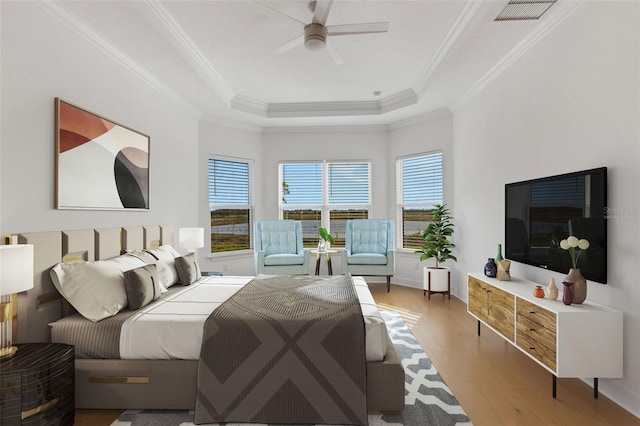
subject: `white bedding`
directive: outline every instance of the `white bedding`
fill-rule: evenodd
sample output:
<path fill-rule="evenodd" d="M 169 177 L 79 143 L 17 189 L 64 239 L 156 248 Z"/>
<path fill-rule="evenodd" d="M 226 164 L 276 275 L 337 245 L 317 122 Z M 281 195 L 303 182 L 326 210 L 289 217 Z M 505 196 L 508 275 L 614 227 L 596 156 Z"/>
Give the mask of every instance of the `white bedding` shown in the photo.
<path fill-rule="evenodd" d="M 199 359 L 203 325 L 211 312 L 251 280 L 253 276 L 208 276 L 202 278 L 197 282 L 170 296 L 161 298 L 142 309 L 124 323 L 120 337 L 120 353 L 122 359 Z M 366 282 L 362 277 L 353 277 L 365 322 L 366 340 L 366 361 L 382 361 L 387 350 L 386 344 L 387 329 Z"/>

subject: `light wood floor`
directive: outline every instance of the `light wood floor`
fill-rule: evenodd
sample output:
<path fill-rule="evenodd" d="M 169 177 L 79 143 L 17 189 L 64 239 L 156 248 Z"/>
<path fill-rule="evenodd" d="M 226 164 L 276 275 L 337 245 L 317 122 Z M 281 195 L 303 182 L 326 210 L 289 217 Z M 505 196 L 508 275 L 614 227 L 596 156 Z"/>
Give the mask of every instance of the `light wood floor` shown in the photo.
<path fill-rule="evenodd" d="M 387 293 L 385 284 L 372 284 L 372 291 L 381 309 L 397 311 L 402 315 L 441 375 L 475 426 L 558 425 L 582 425 L 640 426 L 640 420 L 601 394 L 597 400 L 593 398 L 592 388 L 579 379 L 558 379 L 556 400 L 551 397 L 552 378 L 549 373 L 487 328 L 482 327 L 482 335 L 478 338 L 476 321 L 466 311 L 466 304 L 454 297 L 448 300 L 439 295 L 432 295 L 430 300 L 423 296 L 422 290 L 392 285 L 391 292 Z M 76 410 L 76 425 L 96 426 L 109 425 L 117 418 L 121 411 L 115 410 Z"/>

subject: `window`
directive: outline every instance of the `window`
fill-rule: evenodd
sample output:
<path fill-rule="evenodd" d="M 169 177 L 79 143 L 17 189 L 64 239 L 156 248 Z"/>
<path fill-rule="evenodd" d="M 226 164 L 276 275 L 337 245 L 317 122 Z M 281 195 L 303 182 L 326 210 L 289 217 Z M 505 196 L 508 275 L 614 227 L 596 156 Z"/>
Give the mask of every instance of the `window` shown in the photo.
<path fill-rule="evenodd" d="M 420 248 L 423 244 L 422 234 L 431 220 L 433 205 L 443 203 L 443 179 L 442 152 L 423 154 L 398 159 L 397 164 L 398 180 L 398 210 L 399 222 L 402 226 L 401 239 L 401 248 L 410 249 Z"/>
<path fill-rule="evenodd" d="M 252 163 L 247 160 L 233 160 L 221 158 L 210 158 L 208 166 L 209 200 L 211 219 L 211 253 L 217 253 L 251 249 L 251 237 L 253 218 L 253 202 L 251 192 L 252 176 Z"/>
<path fill-rule="evenodd" d="M 282 190 L 280 202 L 281 218 L 287 219 L 301 220 L 303 229 L 304 247 L 315 247 L 318 242 L 318 227 L 325 226 L 335 238 L 333 246 L 344 247 L 346 220 L 357 218 L 367 218 L 370 207 L 370 162 L 315 162 L 313 163 L 284 163 L 280 165 L 280 183 Z"/>

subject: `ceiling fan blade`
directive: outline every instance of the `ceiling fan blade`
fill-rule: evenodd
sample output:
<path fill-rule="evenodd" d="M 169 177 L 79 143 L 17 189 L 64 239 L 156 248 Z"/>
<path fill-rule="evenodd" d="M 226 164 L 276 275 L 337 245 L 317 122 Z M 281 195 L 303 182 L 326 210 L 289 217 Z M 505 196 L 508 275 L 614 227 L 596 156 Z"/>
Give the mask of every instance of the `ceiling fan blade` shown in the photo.
<path fill-rule="evenodd" d="M 303 25 L 303 26 L 307 25 L 307 23 L 296 18 L 292 16 L 286 14 L 266 4 L 259 2 L 255 0 L 251 0 L 253 3 L 266 9 L 293 20 Z"/>
<path fill-rule="evenodd" d="M 373 23 L 362 23 L 354 24 L 334 25 L 326 26 L 327 30 L 327 34 L 331 36 L 348 35 L 362 34 L 379 33 L 383 33 L 388 31 L 389 22 L 377 22 Z"/>
<path fill-rule="evenodd" d="M 335 64 L 336 65 L 340 65 L 344 64 L 344 60 L 335 47 L 327 38 L 326 43 L 326 50 L 329 55 Z"/>
<path fill-rule="evenodd" d="M 286 52 L 304 43 L 304 37 L 303 35 L 299 35 L 294 38 L 272 49 L 273 52 L 278 55 Z"/>
<path fill-rule="evenodd" d="M 326 24 L 332 3 L 332 0 L 315 0 L 315 7 L 312 20 L 312 23 L 318 23 L 324 26 Z"/>

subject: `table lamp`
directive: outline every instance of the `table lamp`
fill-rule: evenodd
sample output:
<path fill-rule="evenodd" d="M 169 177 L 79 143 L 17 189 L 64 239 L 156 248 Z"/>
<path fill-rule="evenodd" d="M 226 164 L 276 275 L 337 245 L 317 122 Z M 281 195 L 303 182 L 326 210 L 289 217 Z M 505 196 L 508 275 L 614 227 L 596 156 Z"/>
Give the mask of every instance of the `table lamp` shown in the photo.
<path fill-rule="evenodd" d="M 14 294 L 20 292 L 33 288 L 34 268 L 33 245 L 27 244 L 17 244 L 15 245 L 4 245 L 0 246 L 0 357 L 11 356 L 17 351 L 16 347 L 12 346 L 12 321 L 17 312 L 15 312 Z"/>
<path fill-rule="evenodd" d="M 204 247 L 204 228 L 200 227 L 194 227 L 190 228 L 179 228 L 179 247 L 182 248 L 187 249 L 187 253 L 195 252 L 199 248 Z"/>

